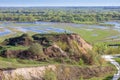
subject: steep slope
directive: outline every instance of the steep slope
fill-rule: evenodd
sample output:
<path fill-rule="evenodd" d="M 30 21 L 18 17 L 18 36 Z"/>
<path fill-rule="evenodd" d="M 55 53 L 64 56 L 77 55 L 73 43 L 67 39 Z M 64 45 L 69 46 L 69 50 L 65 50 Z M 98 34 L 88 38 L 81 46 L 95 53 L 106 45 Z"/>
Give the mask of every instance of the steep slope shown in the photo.
<path fill-rule="evenodd" d="M 18 46 L 20 45 L 24 46 L 28 46 L 28 47 L 32 45 L 30 44 L 34 44 L 36 43 L 40 44 L 43 48 L 43 53 L 48 56 L 51 57 L 57 57 L 64 56 L 62 57 L 71 56 L 77 56 L 83 54 L 87 54 L 87 51 L 92 49 L 92 46 L 89 44 L 78 35 L 76 34 L 37 34 L 32 36 L 32 38 L 27 35 L 28 34 L 23 34 L 23 35 L 18 37 L 7 39 L 1 44 L 8 46 L 6 45 L 11 46 Z M 18 51 L 12 50 L 5 50 L 1 55 L 1 56 L 6 57 L 25 57 L 23 58 L 29 57 L 32 53 L 28 50 L 21 51 L 17 50 Z M 33 54 L 32 56 L 34 56 Z"/>

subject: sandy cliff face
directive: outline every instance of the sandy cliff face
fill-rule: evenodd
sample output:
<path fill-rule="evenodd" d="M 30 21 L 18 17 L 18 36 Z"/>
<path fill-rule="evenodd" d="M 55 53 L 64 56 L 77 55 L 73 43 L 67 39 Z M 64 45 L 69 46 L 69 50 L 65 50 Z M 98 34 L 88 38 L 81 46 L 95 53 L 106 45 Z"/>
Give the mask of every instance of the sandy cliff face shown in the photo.
<path fill-rule="evenodd" d="M 71 38 L 69 39 L 70 41 L 70 42 L 74 40 L 75 41 L 77 42 L 79 46 L 83 53 L 86 53 L 86 50 L 92 50 L 92 46 L 83 39 L 83 38 L 76 34 L 71 34 L 68 38 Z M 71 45 L 72 45 L 72 44 L 71 43 Z"/>
<path fill-rule="evenodd" d="M 80 78 L 81 77 L 85 79 L 88 79 L 92 77 L 97 77 L 104 76 L 106 74 L 113 74 L 114 70 L 112 67 L 92 67 L 94 68 L 87 67 L 83 68 L 81 67 L 73 66 L 57 65 L 50 65 L 46 66 L 37 67 L 25 68 L 20 68 L 16 69 L 4 70 L 1 71 L 1 78 L 4 80 L 47 80 L 44 75 L 46 74 L 46 70 L 50 70 L 54 72 L 55 74 L 53 75 L 49 74 L 49 73 L 48 71 L 49 76 L 55 77 L 56 75 L 56 79 L 54 80 L 58 79 L 56 80 L 79 80 Z"/>
<path fill-rule="evenodd" d="M 1 72 L 2 76 L 1 74 L 2 79 L 7 80 L 42 80 L 45 72 L 47 69 L 50 69 L 54 71 L 56 70 L 56 66 L 54 65 L 49 65 L 47 66 L 38 67 L 24 68 L 12 69 L 8 70 L 4 70 Z"/>
<path fill-rule="evenodd" d="M 65 42 L 69 51 L 69 49 L 73 50 L 74 48 L 79 49 L 81 53 L 87 53 L 87 50 L 92 50 L 92 45 L 91 45 L 84 40 L 80 35 L 76 34 L 59 34 L 61 35 L 56 35 L 51 37 L 47 37 L 51 42 L 52 40 L 54 44 L 51 46 L 47 48 L 50 50 L 49 48 L 53 49 L 52 48 L 52 47 L 57 48 L 54 46 L 58 46 L 56 47 L 60 49 L 58 50 L 62 50 L 61 46 L 60 46 L 55 43 L 60 42 L 64 45 Z M 44 40 L 41 42 L 42 43 Z M 68 53 L 67 50 L 66 52 Z M 47 49 L 47 51 L 48 51 L 48 50 Z"/>
<path fill-rule="evenodd" d="M 80 35 L 76 34 L 71 34 L 67 37 L 71 39 L 69 40 L 74 40 L 78 42 L 80 45 L 81 43 L 81 47 L 87 48 L 91 49 L 93 47 L 85 41 Z"/>

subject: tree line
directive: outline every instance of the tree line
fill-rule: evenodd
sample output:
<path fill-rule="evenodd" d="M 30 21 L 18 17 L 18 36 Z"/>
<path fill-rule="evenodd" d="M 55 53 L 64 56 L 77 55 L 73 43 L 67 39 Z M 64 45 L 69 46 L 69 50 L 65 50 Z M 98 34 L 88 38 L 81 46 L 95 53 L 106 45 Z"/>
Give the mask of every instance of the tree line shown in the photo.
<path fill-rule="evenodd" d="M 120 9 L 116 8 L 118 9 L 100 8 L 74 8 L 70 7 L 72 8 L 64 8 L 66 7 L 58 8 L 48 8 L 44 7 L 42 8 L 36 7 L 38 8 L 0 8 L 0 21 L 9 21 L 26 22 L 42 21 L 55 22 L 60 22 L 77 23 L 96 23 L 104 21 L 115 20 L 120 20 Z"/>

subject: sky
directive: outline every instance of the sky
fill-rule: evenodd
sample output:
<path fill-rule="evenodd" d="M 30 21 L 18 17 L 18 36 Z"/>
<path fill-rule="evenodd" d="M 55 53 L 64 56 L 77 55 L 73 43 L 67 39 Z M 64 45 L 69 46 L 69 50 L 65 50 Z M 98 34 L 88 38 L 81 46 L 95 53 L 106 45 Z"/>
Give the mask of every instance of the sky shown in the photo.
<path fill-rule="evenodd" d="M 17 7 L 16 6 L 20 7 L 24 6 L 24 7 L 39 6 L 120 6 L 120 0 L 0 0 L 0 6 L 5 7 L 9 7 L 10 6 L 15 7 L 13 6 Z"/>

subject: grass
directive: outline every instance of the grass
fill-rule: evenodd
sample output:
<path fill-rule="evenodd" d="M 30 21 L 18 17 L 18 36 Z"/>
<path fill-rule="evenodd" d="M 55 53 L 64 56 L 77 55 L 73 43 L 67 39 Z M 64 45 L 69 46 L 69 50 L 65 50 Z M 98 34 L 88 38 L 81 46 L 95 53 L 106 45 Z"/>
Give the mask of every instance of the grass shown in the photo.
<path fill-rule="evenodd" d="M 108 29 L 108 30 L 103 29 L 105 30 L 101 29 L 94 29 L 91 31 L 80 28 L 69 27 L 65 27 L 64 29 L 69 30 L 82 36 L 86 41 L 91 43 L 100 42 L 101 40 L 101 43 L 103 39 L 103 42 L 105 38 L 112 36 L 118 35 L 120 33 L 117 31 L 113 30 L 109 29 L 111 30 Z M 97 34 L 99 36 L 93 36 L 93 34 Z"/>
<path fill-rule="evenodd" d="M 6 69 L 10 68 L 8 69 L 13 68 L 11 69 L 16 68 L 31 67 L 43 66 L 51 64 L 60 65 L 65 65 L 66 67 L 70 66 L 74 66 L 77 67 L 75 66 L 83 68 L 87 67 L 92 68 L 97 66 L 98 65 L 93 65 L 89 66 L 91 65 L 86 65 L 82 66 L 76 65 L 62 64 L 54 62 L 43 62 L 31 60 L 27 60 L 14 58 L 6 58 L 0 57 L 0 69 Z M 82 79 L 85 80 L 109 80 L 113 77 L 111 76 L 115 73 L 109 75 L 107 74 L 105 75 L 100 77 L 96 77 L 89 79 Z M 54 78 L 50 76 L 52 76 L 56 77 L 54 76 L 55 74 L 51 72 L 49 72 L 51 73 L 47 72 L 48 74 L 45 75 L 46 79 L 45 77 L 45 80 L 51 79 L 49 80 L 54 80 L 50 78 Z M 108 66 L 113 66 L 110 64 L 106 64 L 108 65 L 103 65 L 103 67 Z"/>
<path fill-rule="evenodd" d="M 49 26 L 53 26 L 53 28 L 61 28 L 74 32 L 79 34 L 88 42 L 93 43 L 100 42 L 104 42 L 105 40 L 105 38 L 112 36 L 119 35 L 119 32 L 115 30 L 111 29 L 104 29 L 92 28 L 92 27 L 89 29 L 94 29 L 91 31 L 85 29 L 90 28 L 89 27 L 84 25 L 80 27 L 77 27 L 77 28 L 69 24 L 63 24 L 65 25 L 61 24 L 57 25 L 58 24 L 49 24 Z M 12 23 L 6 26 L 6 28 L 8 28 L 12 31 L 17 33 L 13 34 L 11 34 L 4 36 L 0 37 L 0 42 L 4 41 L 3 40 L 12 36 L 12 37 L 17 36 L 22 34 L 23 33 L 13 28 L 8 27 L 11 26 L 19 26 L 17 27 L 21 26 L 24 27 L 28 27 L 41 26 L 37 28 L 40 29 L 38 28 L 43 28 L 48 26 L 47 24 L 47 26 L 39 24 L 18 24 Z M 33 32 L 28 32 L 29 35 L 36 34 Z M 95 33 L 97 36 L 94 36 Z M 108 27 L 107 25 L 106 27 Z M 42 26 L 44 27 L 41 27 Z"/>
<path fill-rule="evenodd" d="M 26 46 L 4 46 L 4 48 L 6 48 L 8 50 L 26 50 L 30 47 Z"/>
<path fill-rule="evenodd" d="M 38 66 L 42 66 L 52 64 L 61 65 L 63 64 L 58 62 L 53 61 L 49 61 L 43 62 L 32 60 L 23 59 L 13 58 L 6 58 L 0 57 L 0 69 L 5 68 L 5 69 L 10 68 L 16 68 L 29 67 Z M 76 64 L 64 64 L 62 65 L 70 66 L 76 66 L 86 68 L 84 67 L 89 67 L 90 68 L 98 66 L 99 65 L 81 65 L 83 66 Z M 111 66 L 115 67 L 113 65 L 109 64 L 106 64 L 102 65 L 103 67 L 107 66 Z"/>
<path fill-rule="evenodd" d="M 99 23 L 100 26 L 112 27 L 116 26 L 113 24 L 111 24 Z"/>
<path fill-rule="evenodd" d="M 0 69 L 5 68 L 5 69 L 10 68 L 17 68 L 26 67 L 37 66 L 41 66 L 49 64 L 50 63 L 37 61 L 31 60 L 27 60 L 14 58 L 6 58 L 0 57 Z"/>
<path fill-rule="evenodd" d="M 84 79 L 87 80 L 112 80 L 113 75 L 106 75 L 103 77 L 94 77 L 90 79 Z"/>
<path fill-rule="evenodd" d="M 46 70 L 44 76 L 44 80 L 57 80 L 57 76 L 55 72 L 51 70 Z"/>
<path fill-rule="evenodd" d="M 83 26 L 84 27 L 75 28 L 77 27 L 66 26 L 62 27 L 56 26 L 58 28 L 63 28 L 67 30 L 71 31 L 80 35 L 88 42 L 93 44 L 97 43 L 101 43 L 100 44 L 104 42 L 105 41 L 106 41 L 106 38 L 112 36 L 119 35 L 119 32 L 115 30 L 109 29 L 105 30 L 107 29 L 99 29 L 95 28 L 90 31 L 91 30 L 85 30 L 88 28 Z M 0 57 L 0 68 L 15 68 L 26 67 L 37 66 L 41 66 L 51 64 L 60 64 L 60 63 L 52 61 L 47 62 L 43 62 L 31 60 L 26 60 L 14 58 L 6 58 Z M 14 29 L 13 31 L 18 32 L 14 34 L 8 34 L 10 35 L 0 37 L 0 41 L 1 43 L 4 39 L 9 38 L 12 36 L 13 37 L 18 36 L 22 34 L 23 33 Z M 3 46 L 9 50 L 24 50 L 28 49 L 28 47 L 20 46 Z M 110 80 L 112 77 L 112 75 L 104 75 L 107 77 L 95 77 L 88 80 Z M 15 24 L 17 25 L 11 24 L 14 26 L 24 26 L 29 27 L 36 26 L 32 24 Z M 105 42 L 108 44 L 113 43 L 120 43 L 120 42 L 110 41 L 112 42 Z M 120 63 L 120 58 L 116 58 L 115 60 L 119 63 Z M 63 47 L 63 49 L 67 46 L 65 46 L 60 43 L 57 43 Z M 33 32 L 28 32 L 29 35 L 36 34 Z M 112 66 L 109 64 L 104 64 L 106 65 L 101 65 L 104 66 Z M 80 67 L 86 67 L 89 65 L 83 65 Z M 93 34 L 97 34 L 97 36 L 93 36 Z M 80 66 L 78 65 L 70 65 L 73 66 Z M 88 67 L 90 67 L 97 66 L 95 65 L 91 66 Z M 70 66 L 69 64 L 65 64 L 65 65 L 69 65 Z M 39 25 L 37 25 L 37 26 L 41 26 Z M 106 28 L 108 26 L 107 24 Z"/>
<path fill-rule="evenodd" d="M 120 58 L 114 58 L 114 60 L 120 64 Z"/>

